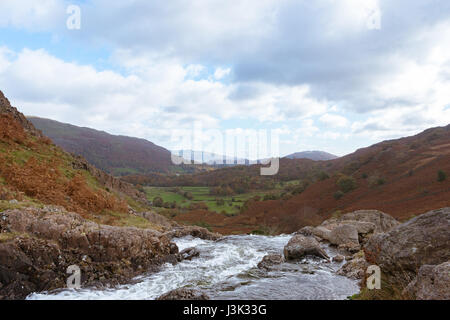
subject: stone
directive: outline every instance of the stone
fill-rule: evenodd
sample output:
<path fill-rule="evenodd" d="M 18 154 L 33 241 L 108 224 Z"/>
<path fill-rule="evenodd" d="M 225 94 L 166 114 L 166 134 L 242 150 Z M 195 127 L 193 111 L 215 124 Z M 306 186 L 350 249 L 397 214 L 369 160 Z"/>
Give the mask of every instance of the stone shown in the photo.
<path fill-rule="evenodd" d="M 306 256 L 314 256 L 329 260 L 329 258 L 325 251 L 321 248 L 319 242 L 315 238 L 311 237 L 307 237 L 303 235 L 298 234 L 291 238 L 288 243 L 284 248 L 284 255 L 286 260 L 296 260 L 301 259 Z"/>

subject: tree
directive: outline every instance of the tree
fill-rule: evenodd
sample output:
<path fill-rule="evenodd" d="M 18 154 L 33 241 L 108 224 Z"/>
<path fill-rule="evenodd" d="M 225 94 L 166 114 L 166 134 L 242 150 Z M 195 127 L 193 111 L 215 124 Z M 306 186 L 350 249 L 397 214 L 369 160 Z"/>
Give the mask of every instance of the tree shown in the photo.
<path fill-rule="evenodd" d="M 337 180 L 337 184 L 340 190 L 345 193 L 349 192 L 355 189 L 356 187 L 356 182 L 354 178 L 347 176 L 343 175 Z"/>
<path fill-rule="evenodd" d="M 162 198 L 160 197 L 155 197 L 153 200 L 153 206 L 158 207 L 162 207 L 164 204 L 164 202 Z"/>
<path fill-rule="evenodd" d="M 438 181 L 441 182 L 446 180 L 446 174 L 443 170 L 439 170 L 438 173 Z"/>

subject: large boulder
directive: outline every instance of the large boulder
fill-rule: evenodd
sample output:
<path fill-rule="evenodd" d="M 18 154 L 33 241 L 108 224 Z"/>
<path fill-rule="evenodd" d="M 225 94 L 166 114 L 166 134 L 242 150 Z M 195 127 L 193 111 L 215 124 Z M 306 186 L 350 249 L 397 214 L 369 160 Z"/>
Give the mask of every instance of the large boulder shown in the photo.
<path fill-rule="evenodd" d="M 209 296 L 202 292 L 195 289 L 183 288 L 178 288 L 162 295 L 156 300 L 210 300 Z"/>
<path fill-rule="evenodd" d="M 430 211 L 394 228 L 390 232 L 377 234 L 371 237 L 364 248 L 366 254 L 366 258 L 370 263 L 378 265 L 381 269 L 382 273 L 388 277 L 392 282 L 405 286 L 416 277 L 418 271 L 422 265 L 437 265 L 450 260 L 450 208 L 445 208 L 437 210 Z"/>
<path fill-rule="evenodd" d="M 338 218 L 338 222 L 341 223 L 352 224 L 356 227 L 357 223 L 354 222 L 359 222 L 359 233 L 370 232 L 370 226 L 374 227 L 373 233 L 383 233 L 388 231 L 400 224 L 398 221 L 391 216 L 387 214 L 377 210 L 359 210 L 347 213 Z M 364 224 L 364 222 L 368 223 L 370 224 Z"/>
<path fill-rule="evenodd" d="M 404 292 L 405 295 L 419 300 L 450 300 L 450 261 L 448 261 L 436 266 L 432 265 L 423 265 L 420 269 L 416 278 L 407 287 Z"/>
<path fill-rule="evenodd" d="M 284 255 L 286 260 L 297 260 L 309 255 L 319 257 L 325 259 L 329 259 L 329 258 L 325 251 L 321 248 L 319 243 L 316 239 L 312 237 L 308 237 L 300 234 L 297 234 L 290 239 L 288 243 L 284 248 Z"/>

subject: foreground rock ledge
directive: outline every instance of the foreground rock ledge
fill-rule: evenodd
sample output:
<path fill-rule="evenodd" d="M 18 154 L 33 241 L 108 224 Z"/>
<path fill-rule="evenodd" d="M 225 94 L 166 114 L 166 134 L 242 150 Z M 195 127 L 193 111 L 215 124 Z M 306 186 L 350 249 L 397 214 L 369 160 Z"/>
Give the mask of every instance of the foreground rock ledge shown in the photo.
<path fill-rule="evenodd" d="M 109 284 L 114 285 L 128 281 L 135 276 L 144 272 L 155 271 L 166 261 L 177 261 L 176 254 L 178 250 L 175 244 L 171 242 L 169 237 L 155 230 L 101 225 L 84 219 L 76 213 L 68 212 L 61 208 L 49 206 L 42 209 L 29 208 L 17 210 L 10 210 L 0 213 L 0 285 L 0 299 L 22 299 L 32 292 L 46 291 L 65 287 L 67 277 L 66 270 L 69 265 L 78 265 L 82 273 L 82 286 L 88 286 L 102 284 Z"/>

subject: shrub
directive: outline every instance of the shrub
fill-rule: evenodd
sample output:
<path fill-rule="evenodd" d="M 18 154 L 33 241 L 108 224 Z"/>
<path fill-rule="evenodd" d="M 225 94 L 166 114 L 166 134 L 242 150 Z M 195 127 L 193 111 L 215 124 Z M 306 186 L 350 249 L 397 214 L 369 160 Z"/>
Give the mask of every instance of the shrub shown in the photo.
<path fill-rule="evenodd" d="M 356 188 L 356 182 L 354 178 L 347 176 L 343 175 L 337 180 L 337 184 L 341 192 L 342 191 L 344 193 L 350 192 Z"/>
<path fill-rule="evenodd" d="M 446 180 L 446 174 L 443 170 L 439 170 L 437 174 L 438 176 L 438 181 L 441 182 L 445 180 Z"/>
<path fill-rule="evenodd" d="M 370 187 L 375 187 L 381 185 L 383 185 L 385 182 L 384 178 L 380 177 L 377 175 L 370 177 L 368 182 Z"/>
<path fill-rule="evenodd" d="M 158 207 L 163 207 L 164 203 L 163 199 L 160 197 L 155 197 L 153 200 L 153 206 Z"/>
<path fill-rule="evenodd" d="M 192 193 L 188 192 L 185 192 L 183 195 L 186 199 L 191 200 L 193 199 L 193 197 Z"/>
<path fill-rule="evenodd" d="M 337 201 L 338 200 L 345 194 L 343 192 L 339 190 L 340 191 L 338 191 L 334 193 L 334 197 Z"/>
<path fill-rule="evenodd" d="M 329 177 L 328 173 L 324 172 L 326 171 L 321 171 L 318 175 L 318 179 L 321 181 L 328 179 Z"/>

